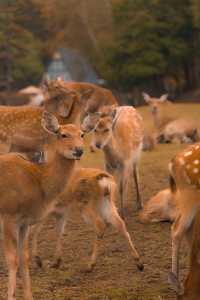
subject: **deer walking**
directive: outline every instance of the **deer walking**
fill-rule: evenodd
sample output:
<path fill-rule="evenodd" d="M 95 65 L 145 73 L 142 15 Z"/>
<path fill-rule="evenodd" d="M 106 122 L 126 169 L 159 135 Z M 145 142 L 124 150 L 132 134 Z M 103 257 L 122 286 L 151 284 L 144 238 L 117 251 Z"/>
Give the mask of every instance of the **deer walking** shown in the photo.
<path fill-rule="evenodd" d="M 121 209 L 123 214 L 123 204 L 128 195 L 128 190 L 132 178 L 135 181 L 137 197 L 136 198 L 136 205 L 138 209 L 142 208 L 142 201 L 140 195 L 138 179 L 138 164 L 142 148 L 143 134 L 143 122 L 140 115 L 133 107 L 127 106 L 123 106 L 121 107 L 110 107 L 110 112 L 107 114 L 101 114 L 99 119 L 93 131 L 93 144 L 98 148 L 103 150 L 105 159 L 105 169 L 111 174 L 117 172 L 119 183 L 121 199 Z"/>
<path fill-rule="evenodd" d="M 62 236 L 64 231 L 65 223 L 68 218 L 73 218 L 73 213 L 80 215 L 86 223 L 88 223 L 95 230 L 95 240 L 92 253 L 87 267 L 87 271 L 91 271 L 96 263 L 100 245 L 105 231 L 109 224 L 113 226 L 124 238 L 127 242 L 130 248 L 131 252 L 139 270 L 143 271 L 143 264 L 127 230 L 124 222 L 119 215 L 115 205 L 116 189 L 116 185 L 113 177 L 106 172 L 101 170 L 89 168 L 82 168 L 76 170 L 72 176 L 66 188 L 59 197 L 58 201 L 59 205 L 54 209 L 53 213 L 56 218 L 57 230 L 57 242 L 55 254 L 55 262 L 54 267 L 59 267 L 63 257 L 62 246 Z M 37 238 L 42 226 L 40 224 L 34 229 L 33 244 L 33 251 L 32 253 L 37 265 L 41 268 L 42 262 L 37 253 Z"/>
<path fill-rule="evenodd" d="M 80 158 L 83 152 L 83 146 L 82 133 L 75 125 L 69 124 L 59 126 L 58 121 L 54 115 L 44 111 L 42 118 L 42 126 L 47 133 L 45 146 L 47 161 L 41 165 L 35 164 L 25 159 L 20 155 L 11 153 L 0 156 L 0 170 L 2 175 L 0 182 L 1 199 L 0 200 L 0 214 L 2 222 L 2 228 L 4 244 L 4 250 L 8 268 L 8 300 L 16 300 L 16 276 L 18 268 L 20 267 L 25 300 L 32 300 L 31 283 L 29 271 L 29 254 L 28 247 L 29 227 L 41 221 L 52 209 L 56 201 L 56 197 L 62 191 L 74 170 L 76 160 Z"/>

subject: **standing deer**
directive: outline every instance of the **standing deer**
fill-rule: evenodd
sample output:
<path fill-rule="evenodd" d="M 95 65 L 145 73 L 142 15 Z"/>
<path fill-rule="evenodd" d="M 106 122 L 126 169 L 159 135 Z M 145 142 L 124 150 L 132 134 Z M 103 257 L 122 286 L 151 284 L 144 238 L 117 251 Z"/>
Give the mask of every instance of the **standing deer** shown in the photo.
<path fill-rule="evenodd" d="M 105 167 L 108 172 L 112 174 L 116 171 L 118 176 L 121 199 L 121 209 L 123 214 L 123 206 L 124 200 L 127 196 L 128 188 L 133 177 L 136 185 L 137 199 L 136 204 L 138 209 L 142 208 L 142 203 L 139 190 L 138 179 L 138 173 L 137 169 L 142 147 L 143 135 L 143 122 L 140 114 L 132 107 L 126 106 L 116 108 L 110 107 L 110 114 L 101 115 L 99 120 L 93 131 L 93 144 L 98 148 L 103 150 L 105 159 Z"/>
<path fill-rule="evenodd" d="M 192 120 L 188 119 L 177 118 L 174 114 L 173 108 L 173 104 L 167 100 L 168 94 L 163 95 L 159 98 L 154 98 L 143 92 L 143 96 L 150 108 L 154 123 L 157 133 L 157 141 L 160 143 L 168 143 L 173 142 L 186 143 L 190 143 L 195 142 L 199 140 L 199 127 L 200 125 Z"/>
<path fill-rule="evenodd" d="M 174 198 L 176 202 L 177 210 L 176 217 L 174 222 L 172 226 L 172 230 L 171 234 L 172 238 L 172 271 L 169 277 L 170 282 L 174 285 L 174 282 L 178 282 L 179 268 L 178 261 L 179 263 L 179 251 L 182 240 L 187 234 L 191 228 L 194 219 L 196 215 L 200 208 L 200 144 L 194 144 L 176 156 L 174 160 L 170 163 L 170 171 L 171 175 L 170 177 L 171 189 Z M 176 283 L 175 287 L 176 289 L 178 285 Z"/>
<path fill-rule="evenodd" d="M 29 270 L 29 254 L 28 247 L 29 227 L 41 221 L 51 210 L 56 202 L 56 196 L 61 193 L 74 170 L 76 160 L 80 158 L 83 152 L 83 145 L 82 134 L 76 126 L 71 124 L 63 125 L 59 126 L 58 122 L 55 116 L 45 111 L 42 117 L 42 128 L 47 132 L 45 145 L 46 151 L 47 161 L 41 165 L 37 165 L 25 159 L 20 154 L 7 154 L 0 156 L 0 171 L 2 175 L 0 182 L 1 199 L 0 202 L 0 214 L 2 222 L 2 228 L 4 244 L 4 250 L 8 268 L 8 300 L 16 300 L 16 276 L 18 268 L 20 267 L 25 300 L 32 300 L 31 284 Z"/>
<path fill-rule="evenodd" d="M 100 244 L 101 244 L 104 233 L 110 223 L 126 240 L 133 256 L 136 261 L 138 269 L 143 271 L 143 265 L 127 230 L 124 222 L 119 215 L 115 205 L 116 189 L 116 185 L 113 177 L 104 171 L 96 169 L 86 168 L 76 169 L 66 188 L 59 197 L 58 204 L 53 212 L 54 216 L 56 217 L 57 239 L 57 244 L 55 254 L 55 262 L 54 267 L 59 267 L 63 257 L 62 248 L 62 237 L 64 230 L 66 218 L 72 218 L 74 213 L 80 215 L 86 223 L 92 226 L 95 232 L 96 237 L 93 248 L 92 254 L 88 264 L 87 271 L 91 271 L 96 263 L 98 253 Z M 41 259 L 37 254 L 37 238 L 43 224 L 36 226 L 33 238 L 33 251 L 32 253 L 38 266 L 42 268 L 42 263 Z"/>
<path fill-rule="evenodd" d="M 80 124 L 81 104 L 81 96 L 75 92 L 62 87 L 59 80 L 49 82 L 46 86 L 44 108 L 39 107 L 23 106 L 20 107 L 0 106 L 0 152 L 4 153 L 11 151 L 33 152 L 37 151 L 41 152 L 43 150 L 46 134 L 41 125 L 41 120 L 44 109 L 56 115 L 59 119 L 59 123 L 64 124 L 75 123 Z"/>

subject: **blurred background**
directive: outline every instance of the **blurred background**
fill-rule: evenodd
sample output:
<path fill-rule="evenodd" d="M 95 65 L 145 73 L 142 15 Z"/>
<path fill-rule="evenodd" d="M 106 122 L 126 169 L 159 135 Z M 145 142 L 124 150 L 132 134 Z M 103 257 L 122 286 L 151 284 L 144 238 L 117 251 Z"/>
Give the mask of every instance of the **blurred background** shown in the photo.
<path fill-rule="evenodd" d="M 171 100 L 180 98 L 198 100 L 200 96 L 200 0 L 194 0 L 89 0 L 0 0 L 0 91 L 18 90 L 30 85 L 39 85 L 46 78 L 52 79 L 59 76 L 68 81 L 74 80 L 91 82 L 108 87 L 116 93 L 121 102 L 137 105 L 142 104 L 141 93 L 144 90 L 155 95 L 165 92 L 169 93 Z"/>

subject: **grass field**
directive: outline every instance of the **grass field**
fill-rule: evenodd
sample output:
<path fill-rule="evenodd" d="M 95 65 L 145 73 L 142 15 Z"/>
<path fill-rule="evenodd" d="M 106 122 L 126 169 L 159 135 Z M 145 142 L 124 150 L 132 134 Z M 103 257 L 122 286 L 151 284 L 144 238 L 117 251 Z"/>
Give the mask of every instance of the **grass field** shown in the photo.
<path fill-rule="evenodd" d="M 44 260 L 44 268 L 38 271 L 32 264 L 31 269 L 34 299 L 41 300 L 126 300 L 175 300 L 175 295 L 169 288 L 167 281 L 167 275 L 170 269 L 170 257 L 171 253 L 170 244 L 170 225 L 166 223 L 149 225 L 145 225 L 140 223 L 134 207 L 134 201 L 135 193 L 133 196 L 125 205 L 126 223 L 129 231 L 135 242 L 144 262 L 145 268 L 144 272 L 140 273 L 137 269 L 126 245 L 121 238 L 117 236 L 116 232 L 112 230 L 107 230 L 101 249 L 101 253 L 97 265 L 92 273 L 84 273 L 82 270 L 85 264 L 92 245 L 94 235 L 90 228 L 80 220 L 70 220 L 67 225 L 64 237 L 64 251 L 63 264 L 59 270 L 51 269 L 49 265 L 53 258 L 55 242 L 55 223 L 51 218 L 41 232 L 39 244 L 40 253 Z M 140 177 L 142 196 L 145 202 L 155 193 L 159 190 L 168 186 L 168 174 L 167 167 L 169 160 L 185 145 L 158 145 L 154 151 L 143 153 L 140 166 Z M 177 115 L 190 117 L 199 120 L 200 105 L 196 104 L 179 104 L 173 107 Z M 81 164 L 86 167 L 103 167 L 103 157 L 100 151 L 93 154 L 89 153 L 88 146 Z M 0 280 L 1 284 L 0 295 L 0 300 L 6 299 L 7 279 L 7 273 L 2 253 L 1 251 L 0 260 Z M 187 259 L 186 250 L 183 244 L 180 267 L 182 279 L 186 273 Z M 139 109 L 144 118 L 147 127 L 152 126 L 147 107 L 143 107 Z M 18 299 L 22 299 L 21 288 L 18 288 Z"/>

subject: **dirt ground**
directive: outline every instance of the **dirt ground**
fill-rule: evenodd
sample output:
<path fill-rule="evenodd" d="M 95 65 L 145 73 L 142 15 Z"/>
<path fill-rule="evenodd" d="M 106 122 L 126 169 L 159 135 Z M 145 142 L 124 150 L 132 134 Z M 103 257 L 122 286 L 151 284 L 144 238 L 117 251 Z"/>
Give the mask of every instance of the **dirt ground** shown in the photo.
<path fill-rule="evenodd" d="M 150 225 L 141 224 L 138 219 L 138 214 L 135 210 L 134 206 L 135 202 L 135 192 L 128 203 L 125 204 L 126 208 L 125 211 L 127 228 L 131 236 L 134 240 L 137 248 L 141 255 L 145 268 L 143 272 L 139 272 L 136 267 L 134 261 L 124 240 L 113 230 L 109 228 L 105 235 L 101 248 L 101 252 L 95 269 L 90 274 L 83 271 L 86 265 L 89 254 L 91 250 L 94 235 L 90 227 L 78 219 L 70 220 L 66 227 L 63 244 L 64 250 L 63 263 L 59 270 L 49 267 L 53 260 L 55 241 L 55 223 L 53 219 L 49 219 L 41 232 L 39 242 L 39 250 L 44 263 L 43 269 L 39 270 L 31 263 L 31 271 L 34 299 L 41 300 L 130 300 L 172 300 L 176 299 L 174 292 L 170 290 L 167 281 L 167 277 L 171 264 L 170 257 L 171 253 L 170 238 L 170 224 L 166 223 Z M 140 175 L 141 189 L 143 200 L 146 201 L 159 190 L 168 186 L 167 166 L 169 161 L 184 145 L 159 145 L 153 152 L 144 152 L 141 158 Z M 0 300 L 6 299 L 7 287 L 7 271 L 3 256 L 2 248 L 1 246 L 0 259 Z M 103 167 L 103 158 L 100 152 L 94 154 L 90 154 L 87 147 L 82 164 L 84 166 Z M 188 263 L 185 244 L 183 244 L 182 249 L 180 266 L 182 279 L 185 277 Z M 21 285 L 18 283 L 18 299 L 22 299 L 22 294 Z M 146 110 L 141 109 L 144 116 L 146 115 Z M 196 111 L 197 106 L 194 107 L 189 109 Z M 187 107 L 184 111 L 189 111 Z"/>

